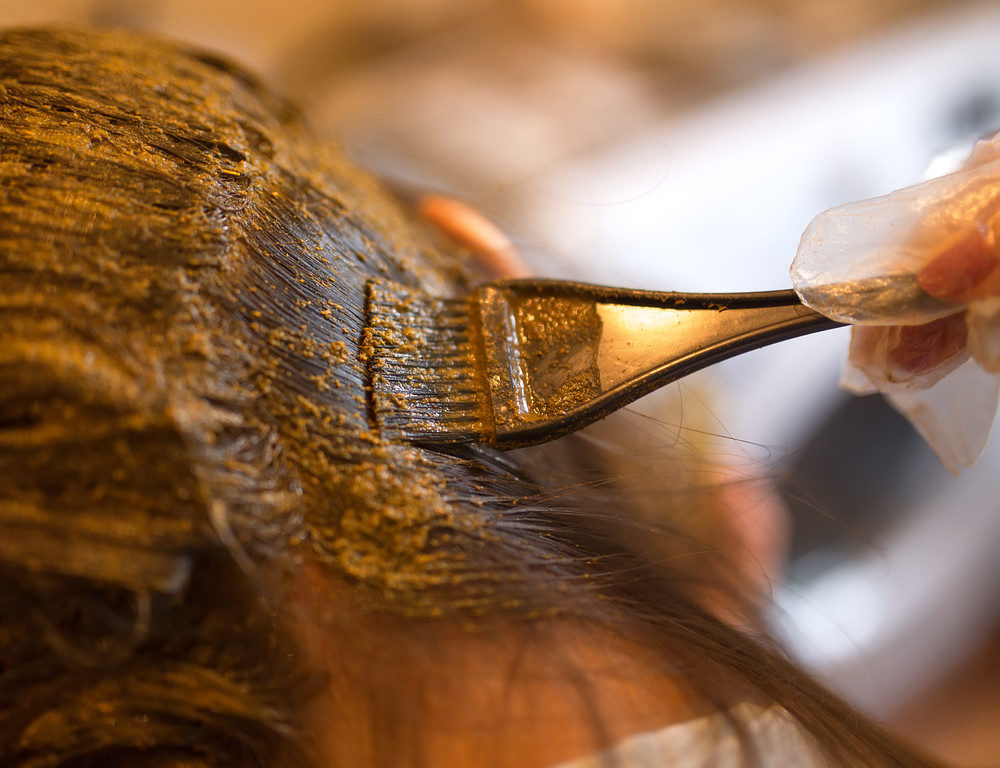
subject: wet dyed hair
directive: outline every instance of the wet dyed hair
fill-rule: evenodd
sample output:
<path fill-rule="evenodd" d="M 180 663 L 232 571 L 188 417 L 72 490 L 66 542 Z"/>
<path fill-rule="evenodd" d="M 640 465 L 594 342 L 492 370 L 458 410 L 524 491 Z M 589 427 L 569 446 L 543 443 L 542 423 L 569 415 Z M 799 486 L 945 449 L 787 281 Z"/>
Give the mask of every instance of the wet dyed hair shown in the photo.
<path fill-rule="evenodd" d="M 299 766 L 309 756 L 297 715 L 317 684 L 302 666 L 283 613 L 279 574 L 314 564 L 332 575 L 366 611 L 425 628 L 457 616 L 471 622 L 500 615 L 527 628 L 556 614 L 599 622 L 656 650 L 691 699 L 721 709 L 743 699 L 783 705 L 837 763 L 876 766 L 927 765 L 790 665 L 758 632 L 738 631 L 703 607 L 706 584 L 720 586 L 721 569 L 668 554 L 694 550 L 677 528 L 650 529 L 622 512 L 622 488 L 603 481 L 608 465 L 582 440 L 506 455 L 480 447 L 441 453 L 386 441 L 369 427 L 363 357 L 365 281 L 380 277 L 451 295 L 469 286 L 459 258 L 413 224 L 377 184 L 307 134 L 293 110 L 242 70 L 212 55 L 132 34 L 17 30 L 0 38 L 0 766 Z M 659 504 L 682 517 L 705 506 L 679 453 L 660 473 L 671 489 L 655 493 Z M 392 765 L 393 731 L 419 732 L 419 712 L 374 712 Z"/>

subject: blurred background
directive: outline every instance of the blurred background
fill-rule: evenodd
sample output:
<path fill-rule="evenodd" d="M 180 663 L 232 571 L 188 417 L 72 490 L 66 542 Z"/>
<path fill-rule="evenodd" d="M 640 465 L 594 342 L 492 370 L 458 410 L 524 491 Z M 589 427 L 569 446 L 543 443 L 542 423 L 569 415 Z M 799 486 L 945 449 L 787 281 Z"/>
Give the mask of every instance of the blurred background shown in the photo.
<path fill-rule="evenodd" d="M 907 0 L 343 0 L 161 0 L 150 2 L 102 0 L 0 0 L 0 22 L 6 25 L 82 22 L 149 29 L 230 53 L 298 101 L 319 133 L 341 141 L 355 157 L 385 176 L 465 197 L 516 235 L 525 257 L 541 274 L 663 290 L 746 291 L 788 287 L 787 269 L 806 223 L 824 208 L 912 184 L 928 173 L 933 159 L 1000 127 L 1000 4 Z M 978 466 L 954 480 L 907 425 L 878 397 L 852 399 L 836 388 L 847 337 L 838 330 L 762 350 L 698 376 L 663 396 L 702 392 L 700 425 L 725 436 L 729 462 L 776 476 L 793 521 L 786 576 L 774 590 L 772 625 L 795 656 L 844 695 L 941 757 L 968 768 L 1000 764 L 1000 496 L 994 475 L 1000 464 L 1000 439 L 996 435 Z M 638 413 L 661 414 L 656 399 L 636 404 Z"/>

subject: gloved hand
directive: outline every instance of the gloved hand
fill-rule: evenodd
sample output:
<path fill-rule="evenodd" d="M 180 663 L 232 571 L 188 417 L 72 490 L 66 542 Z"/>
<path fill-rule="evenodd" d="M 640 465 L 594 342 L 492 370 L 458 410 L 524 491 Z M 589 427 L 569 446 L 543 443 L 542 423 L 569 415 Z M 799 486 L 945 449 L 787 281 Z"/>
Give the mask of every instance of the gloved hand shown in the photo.
<path fill-rule="evenodd" d="M 805 231 L 791 271 L 794 286 L 804 302 L 823 314 L 855 325 L 843 385 L 860 395 L 880 390 L 913 423 L 953 474 L 975 462 L 985 446 L 1000 402 L 1000 169 L 1000 134 L 989 141 L 979 142 L 959 171 L 882 197 L 841 206 L 818 215 Z M 882 286 L 876 293 L 861 295 L 849 288 L 860 282 Z"/>

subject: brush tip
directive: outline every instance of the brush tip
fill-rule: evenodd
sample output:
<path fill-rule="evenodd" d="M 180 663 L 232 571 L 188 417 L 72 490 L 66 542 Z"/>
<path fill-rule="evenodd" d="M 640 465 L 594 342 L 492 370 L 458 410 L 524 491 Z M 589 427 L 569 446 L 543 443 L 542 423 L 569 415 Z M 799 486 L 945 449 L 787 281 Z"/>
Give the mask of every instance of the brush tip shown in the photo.
<path fill-rule="evenodd" d="M 374 425 L 383 435 L 416 443 L 441 445 L 479 441 L 485 438 L 486 393 L 476 353 L 471 317 L 471 300 L 433 297 L 418 289 L 380 281 L 368 283 L 367 296 L 368 321 L 363 347 L 369 378 L 369 412 Z"/>

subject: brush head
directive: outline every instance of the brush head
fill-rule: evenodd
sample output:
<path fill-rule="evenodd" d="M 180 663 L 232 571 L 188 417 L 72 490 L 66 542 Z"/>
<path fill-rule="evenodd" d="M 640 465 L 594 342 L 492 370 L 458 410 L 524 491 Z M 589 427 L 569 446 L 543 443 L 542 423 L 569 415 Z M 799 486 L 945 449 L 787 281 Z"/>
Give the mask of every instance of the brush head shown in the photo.
<path fill-rule="evenodd" d="M 442 445 L 486 440 L 488 416 L 486 384 L 479 355 L 477 333 L 473 319 L 473 298 L 449 299 L 430 296 L 418 289 L 386 282 L 373 281 L 368 284 L 366 301 L 368 322 L 362 347 L 368 376 L 369 414 L 374 426 L 381 434 L 416 443 Z"/>
<path fill-rule="evenodd" d="M 382 282 L 368 284 L 368 326 L 364 343 L 369 385 L 369 409 L 373 426 L 384 435 L 425 445 L 485 442 L 502 450 L 545 442 L 573 432 L 665 384 L 711 364 L 776 341 L 839 325 L 804 307 L 791 290 L 746 294 L 682 294 L 631 290 L 554 280 L 511 280 L 480 286 L 466 299 L 440 299 L 416 289 Z"/>

